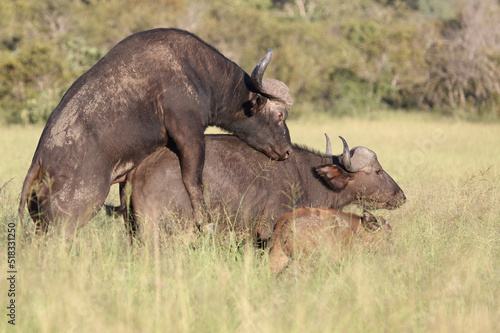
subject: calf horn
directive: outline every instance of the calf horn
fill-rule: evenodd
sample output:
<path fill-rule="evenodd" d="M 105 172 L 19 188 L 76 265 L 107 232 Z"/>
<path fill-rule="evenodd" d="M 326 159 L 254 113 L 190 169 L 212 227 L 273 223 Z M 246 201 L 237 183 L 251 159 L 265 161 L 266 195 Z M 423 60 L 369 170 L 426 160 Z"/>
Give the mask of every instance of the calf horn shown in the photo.
<path fill-rule="evenodd" d="M 255 89 L 259 92 L 266 93 L 262 83 L 264 73 L 267 67 L 270 62 L 273 55 L 273 54 L 272 50 L 268 49 L 268 53 L 261 59 L 252 72 L 251 77 L 252 84 Z"/>

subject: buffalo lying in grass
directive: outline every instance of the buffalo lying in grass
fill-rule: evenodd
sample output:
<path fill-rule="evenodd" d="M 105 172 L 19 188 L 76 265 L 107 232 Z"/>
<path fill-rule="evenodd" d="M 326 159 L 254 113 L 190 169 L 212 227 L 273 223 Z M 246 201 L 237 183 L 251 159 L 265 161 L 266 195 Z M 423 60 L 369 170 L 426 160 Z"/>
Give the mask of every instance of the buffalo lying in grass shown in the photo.
<path fill-rule="evenodd" d="M 338 209 L 356 201 L 367 207 L 393 209 L 404 203 L 406 198 L 403 192 L 393 179 L 383 170 L 374 152 L 364 147 L 355 147 L 351 151 L 343 138 L 343 154 L 332 157 L 330 144 L 326 155 L 295 145 L 293 155 L 285 161 L 272 161 L 265 155 L 253 149 L 236 137 L 228 135 L 207 135 L 205 167 L 203 171 L 203 182 L 205 198 L 212 222 L 216 223 L 218 228 L 232 227 L 238 229 L 251 229 L 263 241 L 267 241 L 270 237 L 277 220 L 293 207 L 300 206 L 334 208 Z M 122 213 L 132 235 L 154 232 L 164 222 L 168 231 L 179 227 L 180 219 L 185 218 L 190 219 L 193 213 L 188 196 L 181 179 L 181 166 L 175 151 L 163 147 L 143 160 L 140 165 L 128 174 L 125 183 L 120 185 L 121 199 L 121 206 L 113 209 Z"/>

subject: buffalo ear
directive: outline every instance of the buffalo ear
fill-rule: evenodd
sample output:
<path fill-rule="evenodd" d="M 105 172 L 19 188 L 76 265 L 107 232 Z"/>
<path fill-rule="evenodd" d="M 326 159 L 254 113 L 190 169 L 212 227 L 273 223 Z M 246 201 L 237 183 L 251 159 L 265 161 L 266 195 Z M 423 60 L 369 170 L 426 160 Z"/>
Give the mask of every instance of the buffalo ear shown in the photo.
<path fill-rule="evenodd" d="M 333 165 L 326 165 L 324 166 L 320 166 L 315 169 L 319 177 L 323 179 L 329 186 L 335 190 L 339 191 L 345 188 L 352 176 L 341 168 L 337 166 Z"/>
<path fill-rule="evenodd" d="M 267 102 L 267 98 L 259 94 L 254 94 L 251 99 L 243 104 L 243 108 L 246 116 L 248 117 L 252 117 L 253 116 L 261 110 L 263 109 Z"/>

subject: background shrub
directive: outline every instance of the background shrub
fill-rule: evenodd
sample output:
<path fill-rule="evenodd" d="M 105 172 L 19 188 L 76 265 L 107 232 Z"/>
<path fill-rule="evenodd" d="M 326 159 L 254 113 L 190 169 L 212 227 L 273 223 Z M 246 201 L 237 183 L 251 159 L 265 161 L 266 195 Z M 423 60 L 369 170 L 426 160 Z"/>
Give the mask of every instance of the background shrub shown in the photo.
<path fill-rule="evenodd" d="M 250 72 L 268 47 L 274 50 L 276 56 L 265 75 L 282 80 L 289 85 L 295 101 L 294 115 L 322 112 L 338 115 L 358 115 L 382 109 L 404 109 L 431 110 L 456 115 L 495 118 L 499 117 L 500 85 L 499 65 L 500 59 L 500 4 L 495 0 L 355 0 L 347 2 L 338 0 L 218 0 L 210 2 L 199 0 L 157 0 L 141 1 L 95 0 L 49 1 L 21 0 L 1 2 L 2 20 L 0 24 L 0 121 L 7 123 L 43 123 L 69 86 L 119 41 L 132 33 L 156 27 L 176 27 L 190 30 L 218 48 L 225 55 Z"/>

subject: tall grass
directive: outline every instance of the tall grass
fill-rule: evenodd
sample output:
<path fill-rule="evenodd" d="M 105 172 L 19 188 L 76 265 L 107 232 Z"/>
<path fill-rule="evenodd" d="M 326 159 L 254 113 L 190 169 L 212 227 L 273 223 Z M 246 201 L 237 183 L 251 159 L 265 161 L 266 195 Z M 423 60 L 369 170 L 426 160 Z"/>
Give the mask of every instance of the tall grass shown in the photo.
<path fill-rule="evenodd" d="M 500 163 L 500 125 L 461 123 L 412 114 L 382 115 L 371 119 L 330 119 L 321 117 L 295 120 L 289 124 L 293 140 L 324 151 L 324 131 L 331 135 L 334 152 L 341 153 L 341 144 L 333 138 L 341 134 L 351 146 L 364 145 L 376 151 L 380 162 L 406 192 L 409 201 L 395 211 L 376 211 L 389 221 L 394 229 L 392 250 L 373 253 L 354 251 L 341 261 L 333 261 L 326 249 L 324 255 L 290 267 L 277 277 L 270 275 L 266 253 L 256 249 L 241 236 L 228 233 L 224 237 L 204 236 L 187 240 L 175 235 L 156 255 L 147 249 L 130 245 L 122 221 L 108 217 L 101 212 L 81 231 L 72 245 L 54 237 L 33 239 L 24 235 L 24 231 L 32 229 L 32 224 L 18 225 L 17 256 L 16 330 L 24 332 L 400 332 L 495 332 L 500 326 Z M 5 127 L 0 129 L 0 188 L 0 223 L 4 225 L 17 220 L 17 203 L 22 182 L 41 132 L 41 127 Z M 0 278 L 1 308 L 7 313 L 7 268 L 4 264 L 4 277 Z M 0 234 L 0 255 L 3 263 L 7 263 L 6 232 L 2 227 Z M 1 315 L 0 332 L 15 330 L 7 323 L 8 317 Z M 107 201 L 117 202 L 116 188 Z"/>

